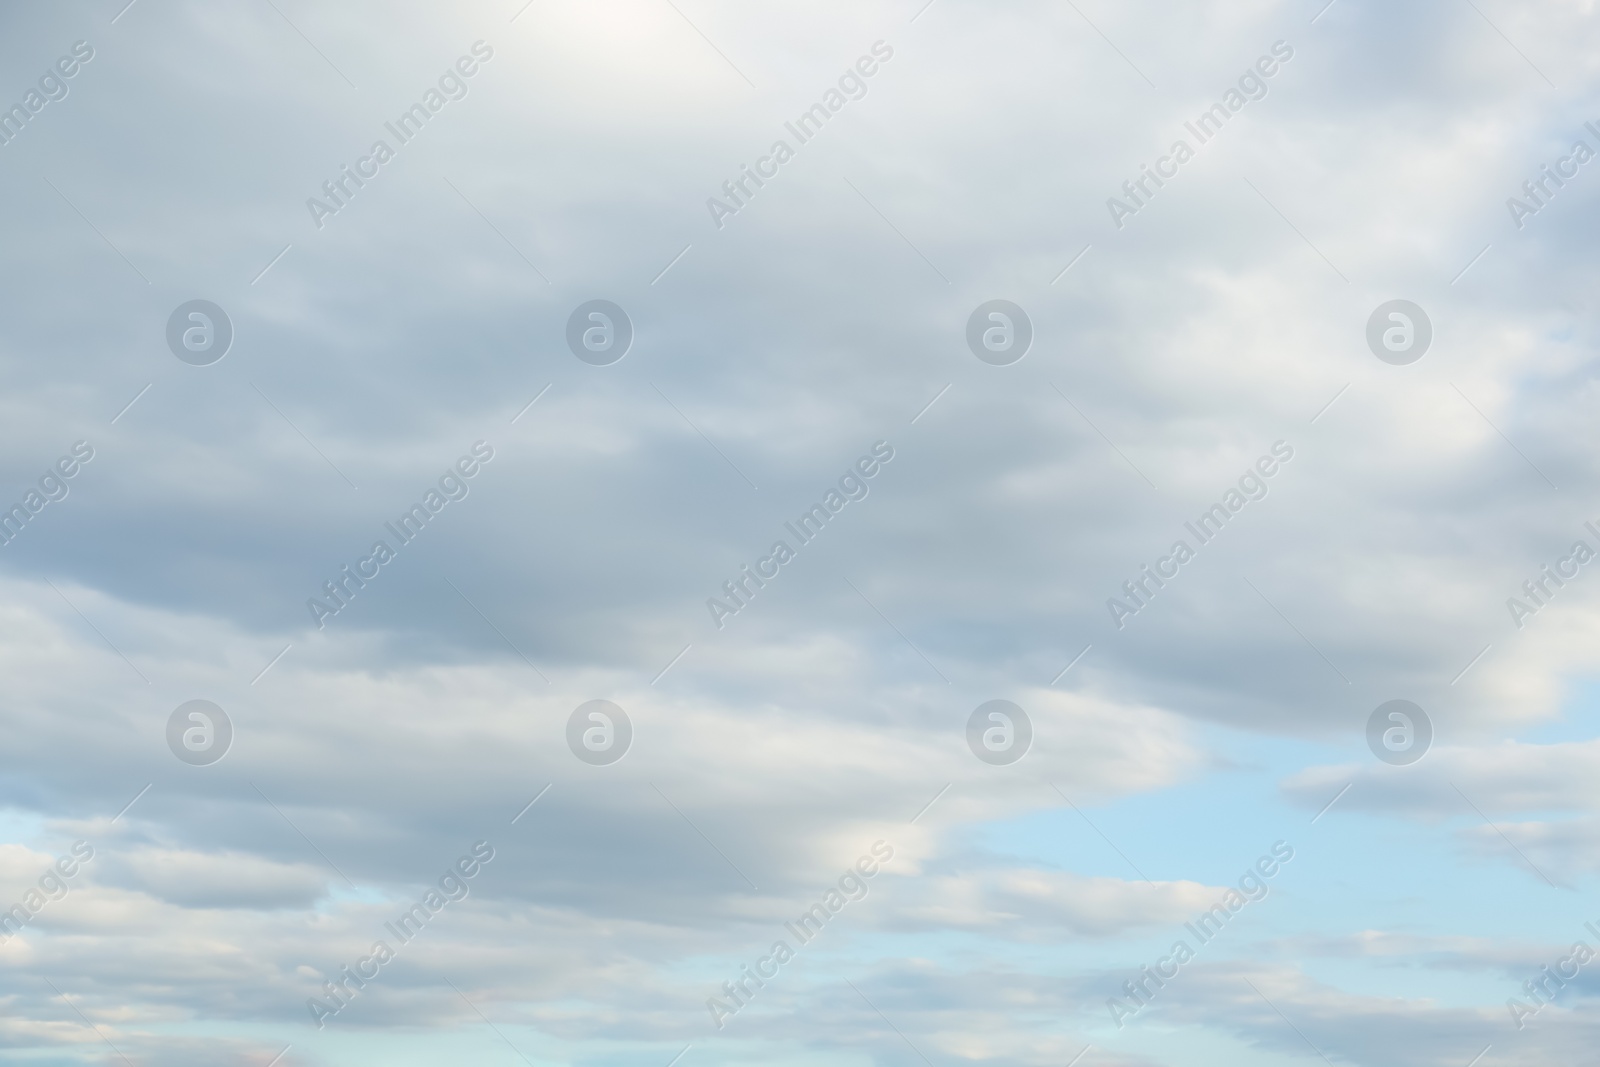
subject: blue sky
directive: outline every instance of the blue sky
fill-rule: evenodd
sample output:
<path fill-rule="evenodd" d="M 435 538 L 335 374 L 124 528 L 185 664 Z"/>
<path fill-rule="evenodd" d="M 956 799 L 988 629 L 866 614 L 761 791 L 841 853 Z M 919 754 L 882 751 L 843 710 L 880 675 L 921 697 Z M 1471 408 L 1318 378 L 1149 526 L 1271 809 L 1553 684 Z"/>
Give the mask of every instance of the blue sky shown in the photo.
<path fill-rule="evenodd" d="M 1519 628 L 1506 603 L 1599 522 L 1591 229 L 1600 162 L 1545 180 L 1596 122 L 1593 5 L 1371 1 L 731 4 L 714 0 L 225 6 L 114 0 L 0 14 L 0 98 L 28 116 L 0 152 L 0 499 L 28 516 L 0 553 L 0 902 L 29 920 L 0 946 L 0 1049 L 26 1065 L 733 1064 L 1334 1064 L 1487 1067 L 1576 1060 L 1600 1037 L 1590 967 L 1518 1030 L 1506 1002 L 1582 938 L 1600 860 L 1596 686 L 1600 604 L 1587 563 Z M 720 1030 L 706 1005 L 878 840 L 895 857 Z M 1295 857 L 1121 1030 L 1106 1006 L 1280 840 Z M 496 855 L 322 1027 L 307 1005 L 479 841 Z M 894 457 L 722 627 L 707 605 L 866 454 Z M 1122 626 L 1108 603 L 1275 448 L 1282 462 L 1253 499 Z M 493 456 L 320 627 L 307 604 L 466 456 Z M 1266 55 L 1278 61 L 1266 84 L 1129 216 L 1110 205 Z M 707 203 L 865 60 L 872 76 L 729 217 Z M 1423 707 L 1434 737 L 1419 762 L 1390 766 L 1367 747 L 1368 716 L 1394 698 Z M 967 747 L 968 716 L 992 699 L 1023 707 L 1034 737 L 1022 759 L 994 765 Z M 622 307 L 634 335 L 625 357 L 603 366 L 568 349 L 568 318 L 595 299 Z M 967 347 L 968 317 L 994 299 L 1022 307 L 1033 330 L 1023 359 L 987 362 Z M 1368 349 L 1368 318 L 1393 299 L 1420 306 L 1433 331 L 1422 358 L 1397 365 Z M 622 759 L 598 764 L 568 747 L 574 710 L 600 699 L 624 709 L 632 738 Z M 227 314 L 233 343 L 209 364 L 168 348 L 168 319 L 196 299 Z M 183 748 L 175 708 L 210 700 L 233 727 L 225 753 Z M 27 493 L 74 448 L 93 448 L 58 498 L 30 511 Z M 307 206 L 344 167 L 376 166 L 332 216 Z M 95 851 L 46 902 L 39 880 L 81 840 Z M 404 145 L 386 127 L 434 89 L 440 104 Z M 1543 206 L 1521 218 L 1507 204 L 1544 179 Z"/>

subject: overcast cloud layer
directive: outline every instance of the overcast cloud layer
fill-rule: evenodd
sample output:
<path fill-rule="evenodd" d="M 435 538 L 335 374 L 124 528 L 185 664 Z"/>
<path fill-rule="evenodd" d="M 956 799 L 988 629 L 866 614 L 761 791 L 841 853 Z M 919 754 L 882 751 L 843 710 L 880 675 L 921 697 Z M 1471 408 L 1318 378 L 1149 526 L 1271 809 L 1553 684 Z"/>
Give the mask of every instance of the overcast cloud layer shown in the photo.
<path fill-rule="evenodd" d="M 1600 14 L 1593 0 L 1201 0 L 791 2 L 517 0 L 397 6 L 365 0 L 76 0 L 0 11 L 0 1060 L 26 1065 L 417 1067 L 427 1064 L 1150 1067 L 1324 1064 L 1449 1067 L 1586 1062 L 1600 1037 L 1600 398 L 1594 238 L 1600 204 Z"/>

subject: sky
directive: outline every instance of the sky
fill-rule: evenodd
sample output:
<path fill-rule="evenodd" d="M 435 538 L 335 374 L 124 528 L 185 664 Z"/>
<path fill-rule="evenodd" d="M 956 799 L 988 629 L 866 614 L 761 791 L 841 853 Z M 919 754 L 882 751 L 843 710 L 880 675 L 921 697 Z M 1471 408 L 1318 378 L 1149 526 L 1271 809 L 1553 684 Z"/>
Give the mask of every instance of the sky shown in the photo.
<path fill-rule="evenodd" d="M 0 882 L 0 1058 L 29 1067 L 419 1067 L 423 1065 L 1200 1067 L 1311 1064 L 1458 1067 L 1579 1062 L 1600 1030 L 1600 431 L 1593 229 L 1600 208 L 1600 29 L 1593 0 L 1021 1 L 502 0 L 427 4 L 69 0 L 0 11 Z"/>

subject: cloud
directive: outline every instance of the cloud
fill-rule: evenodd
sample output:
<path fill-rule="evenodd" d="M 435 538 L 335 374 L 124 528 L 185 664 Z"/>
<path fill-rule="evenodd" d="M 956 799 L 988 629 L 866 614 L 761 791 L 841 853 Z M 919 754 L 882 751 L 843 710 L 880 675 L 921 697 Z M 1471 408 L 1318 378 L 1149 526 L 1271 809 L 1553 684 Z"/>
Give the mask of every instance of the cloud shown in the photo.
<path fill-rule="evenodd" d="M 1509 1062 L 1560 1062 L 1590 1037 L 1582 1011 L 1553 1010 L 1515 1044 L 1502 1033 L 1505 989 L 1580 923 L 1549 903 L 1543 878 L 1582 892 L 1597 869 L 1589 719 L 1600 608 L 1584 571 L 1518 630 L 1505 602 L 1583 536 L 1596 466 L 1591 163 L 1519 231 L 1504 202 L 1586 131 L 1585 80 L 1600 62 L 1586 8 L 1243 4 L 926 5 L 485 4 L 430 8 L 72 4 L 0 14 L 4 104 L 79 39 L 96 57 L 1 153 L 8 255 L 0 258 L 0 501 L 18 500 L 74 441 L 92 441 L 96 459 L 0 553 L 0 860 L 20 893 L 75 839 L 94 842 L 95 864 L 1 954 L 16 979 L 0 1042 L 44 1063 L 157 1062 L 357 1063 L 507 1054 L 486 1018 L 532 1058 L 599 1064 L 689 1052 L 708 1061 L 954 1058 L 1023 1064 L 1150 1064 L 1312 1055 L 1412 1064 L 1464 1064 L 1488 1042 Z M 1103 1001 L 1170 928 L 1209 903 L 1261 843 L 1288 836 L 1347 785 L 1255 931 L 1164 995 L 1136 1041 L 1107 1032 Z M 897 849 L 873 894 L 715 1039 L 703 1001 L 870 842 Z M 498 850 L 482 877 L 321 1032 L 304 1005 L 475 840 Z M 704 604 L 876 440 L 893 442 L 895 462 L 722 631 Z M 306 607 L 476 440 L 496 459 L 322 629 Z M 1279 39 L 1295 57 L 1119 230 L 1105 202 Z M 894 59 L 719 230 L 705 203 L 880 39 Z M 479 39 L 494 58 L 319 229 L 305 205 Z M 1120 629 L 1106 605 L 1279 440 L 1295 458 Z M 1410 768 L 1377 767 L 1361 745 L 1367 714 L 1393 696 L 1419 701 L 1436 723 L 1435 749 Z M 1401 296 L 1427 309 L 1435 345 L 1408 368 L 1374 361 L 1362 338 L 1373 307 Z M 1035 346 L 1010 368 L 973 360 L 962 333 L 974 306 L 1001 297 L 1028 310 Z M 565 350 L 566 316 L 596 297 L 623 305 L 636 331 L 625 360 L 593 368 Z M 973 761 L 962 733 L 971 710 L 998 697 L 1027 709 L 1034 747 L 1008 768 Z M 194 368 L 165 350 L 166 317 L 192 298 L 217 301 L 236 328 L 227 358 Z M 594 768 L 566 750 L 566 717 L 597 697 L 625 707 L 636 734 L 623 760 Z M 226 758 L 197 768 L 167 750 L 166 718 L 186 700 L 215 700 L 236 727 Z M 1108 835 L 1077 848 L 1064 796 Z M 1121 849 L 1162 866 L 1155 882 L 1128 880 Z M 1425 887 L 1411 896 L 1383 888 L 1392 870 Z"/>

